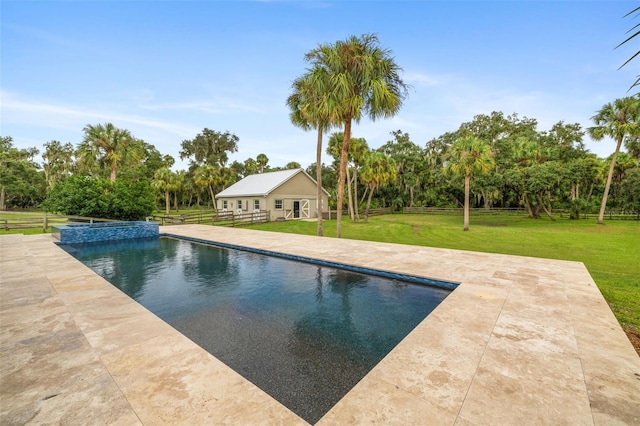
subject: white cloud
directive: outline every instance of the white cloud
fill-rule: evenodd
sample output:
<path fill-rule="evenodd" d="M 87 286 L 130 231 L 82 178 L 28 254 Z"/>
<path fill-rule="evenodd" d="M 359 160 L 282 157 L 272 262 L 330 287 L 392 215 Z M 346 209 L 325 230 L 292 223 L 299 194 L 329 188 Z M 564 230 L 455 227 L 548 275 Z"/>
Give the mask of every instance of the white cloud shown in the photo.
<path fill-rule="evenodd" d="M 441 79 L 428 74 L 417 72 L 406 72 L 401 76 L 406 83 L 416 87 L 432 87 L 437 86 L 441 84 Z"/>
<path fill-rule="evenodd" d="M 166 121 L 132 114 L 127 114 L 123 111 L 111 110 L 94 110 L 89 107 L 78 105 L 59 105 L 51 102 L 27 99 L 17 94 L 1 91 L 0 96 L 2 100 L 2 117 L 3 125 L 12 124 L 30 124 L 34 126 L 73 129 L 82 128 L 90 122 L 112 122 L 118 126 L 132 125 L 139 127 L 165 131 L 178 135 L 182 135 L 193 131 L 191 126 Z"/>

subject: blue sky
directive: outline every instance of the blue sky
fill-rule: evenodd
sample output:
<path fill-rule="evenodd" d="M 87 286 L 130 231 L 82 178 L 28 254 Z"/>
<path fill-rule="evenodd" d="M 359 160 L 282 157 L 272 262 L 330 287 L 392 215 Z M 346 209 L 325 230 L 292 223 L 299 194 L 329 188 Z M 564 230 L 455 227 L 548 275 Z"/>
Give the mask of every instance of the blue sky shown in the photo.
<path fill-rule="evenodd" d="M 377 33 L 382 47 L 390 49 L 401 68 L 404 81 L 413 86 L 398 116 L 374 122 L 364 119 L 352 129 L 354 137 L 364 137 L 373 149 L 391 139 L 390 131 L 403 130 L 420 146 L 477 115 L 498 111 L 538 119 L 540 130 L 547 130 L 559 120 L 591 126 L 590 117 L 605 104 L 625 95 L 639 72 L 640 58 L 618 71 L 619 66 L 637 50 L 637 43 L 615 49 L 638 19 L 622 17 L 638 3 L 622 1 L 439 2 L 433 1 L 131 1 L 97 2 L 72 1 L 1 1 L 0 135 L 13 137 L 16 147 L 42 146 L 47 140 L 80 143 L 84 125 L 111 122 L 177 159 L 176 168 L 187 168 L 179 159 L 180 143 L 194 137 L 205 127 L 239 136 L 239 151 L 230 158 L 241 161 L 265 152 L 274 167 L 294 160 L 306 166 L 315 161 L 316 132 L 305 132 L 291 125 L 286 104 L 293 80 L 305 72 L 304 54 L 321 43 L 328 43 L 365 33 Z M 585 137 L 589 149 L 604 158 L 616 148 L 610 139 L 596 143 Z"/>

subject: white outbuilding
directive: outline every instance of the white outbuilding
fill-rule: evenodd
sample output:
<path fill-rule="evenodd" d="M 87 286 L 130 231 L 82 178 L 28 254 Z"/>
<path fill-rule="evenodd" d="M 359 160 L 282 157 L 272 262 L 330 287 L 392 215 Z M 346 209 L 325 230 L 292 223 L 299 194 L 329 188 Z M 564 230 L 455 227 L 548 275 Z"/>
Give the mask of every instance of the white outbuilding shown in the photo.
<path fill-rule="evenodd" d="M 244 178 L 216 195 L 216 205 L 219 212 L 232 212 L 236 214 L 244 214 L 265 211 L 270 211 L 270 221 L 317 218 L 321 212 L 328 212 L 328 201 L 329 193 L 322 188 L 322 198 L 318 201 L 317 192 L 317 182 L 301 168 L 250 175 Z"/>

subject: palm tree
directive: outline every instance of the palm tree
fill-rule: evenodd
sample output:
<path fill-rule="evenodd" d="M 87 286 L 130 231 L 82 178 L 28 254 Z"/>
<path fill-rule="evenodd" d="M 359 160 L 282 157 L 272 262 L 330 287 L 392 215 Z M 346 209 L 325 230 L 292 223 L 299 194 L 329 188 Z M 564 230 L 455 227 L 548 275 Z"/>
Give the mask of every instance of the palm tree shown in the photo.
<path fill-rule="evenodd" d="M 631 33 L 631 35 L 617 46 L 615 47 L 617 48 L 623 45 L 640 35 L 640 24 L 637 24 L 627 31 L 627 34 Z M 638 6 L 625 15 L 624 17 L 630 16 L 635 14 L 634 18 L 640 16 L 640 6 Z M 622 68 L 629 63 L 640 54 L 640 51 L 638 51 L 621 65 L 618 69 Z M 635 87 L 640 85 L 640 76 L 637 76 L 636 80 L 629 89 L 630 90 Z"/>
<path fill-rule="evenodd" d="M 269 159 L 268 158 L 265 154 L 262 153 L 257 155 L 256 159 L 256 163 L 259 169 L 259 173 L 263 173 L 265 168 L 268 163 Z"/>
<path fill-rule="evenodd" d="M 118 166 L 123 162 L 127 154 L 128 147 L 134 139 L 128 130 L 116 128 L 111 122 L 106 124 L 90 125 L 85 126 L 83 130 L 85 134 L 83 141 L 78 145 L 78 152 L 82 163 L 90 167 L 96 164 L 106 164 L 110 169 L 110 178 L 111 182 L 115 181 Z"/>
<path fill-rule="evenodd" d="M 471 177 L 475 174 L 486 173 L 495 167 L 495 163 L 490 145 L 474 136 L 466 136 L 456 140 L 451 146 L 449 150 L 449 157 L 446 167 L 447 171 L 457 175 L 464 175 L 464 189 L 465 193 L 464 208 L 464 231 L 469 231 L 469 209 L 470 183 Z"/>
<path fill-rule="evenodd" d="M 352 180 L 350 174 L 350 163 L 352 159 L 352 154 L 351 156 L 352 149 L 350 147 L 345 169 L 345 177 L 347 193 L 347 199 L 348 213 L 352 222 L 355 222 L 355 217 L 352 192 L 351 184 Z M 341 132 L 336 132 L 331 134 L 328 142 L 327 153 L 330 155 L 340 164 L 339 160 L 341 159 L 342 151 L 342 147 L 344 139 L 344 134 Z M 352 137 L 351 142 L 357 139 Z"/>
<path fill-rule="evenodd" d="M 358 190 L 358 169 L 368 154 L 369 152 L 369 148 L 365 138 L 352 138 L 351 144 L 349 149 L 351 158 L 352 158 L 354 164 L 353 183 L 354 181 L 353 193 L 355 216 L 356 221 L 360 221 L 359 213 Z"/>
<path fill-rule="evenodd" d="M 174 184 L 173 188 L 174 196 L 174 210 L 178 210 L 179 206 L 179 196 L 181 195 L 183 187 L 185 186 L 186 178 L 187 178 L 185 170 L 181 170 L 174 174 Z"/>
<path fill-rule="evenodd" d="M 604 224 L 604 214 L 617 158 L 623 141 L 627 138 L 636 138 L 640 136 L 640 125 L 639 121 L 640 107 L 640 95 L 617 99 L 612 103 L 607 103 L 591 118 L 596 125 L 587 129 L 590 136 L 597 141 L 601 140 L 606 136 L 613 138 L 616 142 L 616 148 L 611 160 L 600 210 L 597 222 L 599 224 Z"/>
<path fill-rule="evenodd" d="M 317 129 L 316 158 L 317 214 L 317 236 L 323 236 L 322 202 L 323 198 L 322 183 L 322 143 L 323 133 L 339 122 L 339 117 L 335 114 L 336 110 L 327 103 L 326 87 L 328 82 L 328 75 L 323 67 L 316 67 L 292 83 L 293 93 L 287 98 L 287 104 L 291 110 L 290 117 L 293 124 L 305 130 Z"/>
<path fill-rule="evenodd" d="M 344 127 L 344 139 L 341 152 L 337 193 L 337 215 L 336 236 L 341 238 L 341 223 L 347 160 L 351 136 L 352 121 L 359 122 L 364 113 L 372 119 L 392 117 L 398 112 L 407 93 L 407 87 L 399 76 L 401 69 L 395 62 L 389 50 L 380 48 L 378 38 L 375 34 L 364 34 L 359 37 L 353 36 L 330 45 L 320 45 L 305 55 L 305 59 L 312 64 L 312 69 L 323 69 L 328 78 L 327 85 L 322 92 L 327 96 L 326 104 L 340 117 Z"/>
<path fill-rule="evenodd" d="M 216 204 L 215 195 L 213 190 L 213 186 L 218 184 L 220 180 L 219 170 L 214 166 L 206 164 L 199 167 L 195 170 L 194 177 L 194 183 L 198 186 L 203 188 L 207 188 L 210 194 L 213 206 L 214 211 L 217 211 Z"/>
<path fill-rule="evenodd" d="M 74 149 L 71 143 L 65 143 L 64 145 L 58 141 L 53 140 L 44 144 L 45 150 L 42 155 L 43 161 L 43 169 L 47 185 L 47 189 L 51 190 L 59 180 L 63 179 L 71 174 L 73 169 L 73 157 Z"/>
<path fill-rule="evenodd" d="M 382 152 L 373 151 L 364 156 L 364 166 L 361 175 L 362 182 L 366 185 L 369 192 L 364 217 L 364 222 L 367 223 L 372 198 L 374 191 L 384 184 L 395 180 L 397 176 L 397 167 L 395 162 L 392 158 L 388 157 Z"/>
<path fill-rule="evenodd" d="M 258 166 L 255 159 L 251 158 L 247 158 L 244 162 L 243 164 L 244 168 L 243 170 L 244 172 L 244 176 L 246 176 L 258 173 Z"/>
<path fill-rule="evenodd" d="M 170 210 L 170 191 L 176 189 L 176 175 L 167 167 L 163 167 L 165 168 L 158 169 L 154 174 L 151 184 L 153 188 L 164 192 L 165 196 L 165 215 L 169 216 Z"/>

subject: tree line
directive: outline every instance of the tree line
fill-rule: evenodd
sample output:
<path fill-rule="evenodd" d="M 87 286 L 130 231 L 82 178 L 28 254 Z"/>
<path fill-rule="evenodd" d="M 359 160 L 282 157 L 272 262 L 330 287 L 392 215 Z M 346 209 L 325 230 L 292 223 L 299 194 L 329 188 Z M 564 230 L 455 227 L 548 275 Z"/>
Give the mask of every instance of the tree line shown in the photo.
<path fill-rule="evenodd" d="M 38 208 L 58 213 L 97 217 L 127 219 L 140 218 L 153 213 L 161 196 L 168 215 L 171 206 L 175 209 L 197 206 L 216 206 L 212 199 L 216 193 L 247 175 L 291 168 L 301 168 L 300 164 L 292 161 L 281 167 L 270 167 L 268 156 L 260 153 L 255 159 L 249 158 L 243 162 L 235 161 L 229 164 L 229 154 L 237 151 L 238 137 L 230 132 L 218 132 L 206 128 L 194 138 L 181 142 L 180 159 L 188 160 L 189 166 L 187 170 L 172 171 L 176 159 L 170 155 L 160 153 L 155 146 L 133 136 L 129 130 L 119 128 L 110 123 L 85 126 L 83 140 L 76 145 L 53 140 L 45 143 L 42 150 L 42 164 L 34 160 L 41 151 L 36 147 L 17 149 L 9 135 L 0 138 L 0 210 Z M 111 208 L 118 199 L 130 205 L 129 213 Z M 111 194 L 97 199 L 96 194 Z"/>
<path fill-rule="evenodd" d="M 467 205 L 474 207 L 525 208 L 530 217 L 554 216 L 554 210 L 569 210 L 571 217 L 577 218 L 583 213 L 597 211 L 607 189 L 609 194 L 606 204 L 611 209 L 637 211 L 640 207 L 640 138 L 624 135 L 625 126 L 597 125 L 584 131 L 579 124 L 556 123 L 550 130 L 540 131 L 535 119 L 493 112 L 488 115 L 478 115 L 455 131 L 444 134 L 421 145 L 412 141 L 409 134 L 398 130 L 391 132 L 389 140 L 377 149 L 370 149 L 364 138 L 350 138 L 346 159 L 344 192 L 350 219 L 358 220 L 368 207 L 464 207 L 466 194 L 471 197 Z M 0 204 L 6 209 L 39 207 L 54 194 L 60 198 L 63 192 L 89 192 L 88 182 L 94 181 L 106 188 L 105 182 L 138 185 L 137 199 L 141 192 L 150 193 L 152 207 L 162 206 L 166 210 L 211 205 L 215 194 L 247 175 L 289 168 L 299 168 L 300 164 L 292 162 L 282 167 L 271 167 L 265 153 L 243 161 L 229 162 L 229 155 L 237 151 L 238 139 L 234 134 L 205 129 L 193 139 L 182 141 L 181 158 L 190 160 L 188 170 L 173 171 L 174 158 L 160 152 L 152 145 L 130 136 L 128 141 L 122 142 L 129 132 L 121 129 L 109 136 L 112 124 L 85 126 L 85 139 L 76 146 L 53 140 L 44 144 L 41 165 L 34 160 L 39 152 L 36 147 L 21 149 L 15 148 L 11 137 L 0 138 Z M 340 165 L 344 135 L 341 131 L 328 134 L 325 152 L 333 158 L 332 164 L 313 163 L 305 169 L 313 177 L 319 172 L 325 187 L 331 194 L 331 208 L 336 209 Z M 595 137 L 610 131 L 617 145 L 625 145 L 626 152 L 617 149 L 608 159 L 599 158 L 584 147 L 584 138 L 588 132 Z M 79 207 L 90 202 L 84 198 L 67 201 Z M 609 105 L 613 118 L 621 115 L 614 103 Z M 75 182 L 77 191 L 61 184 Z M 103 137 L 95 138 L 95 129 L 101 129 Z"/>

